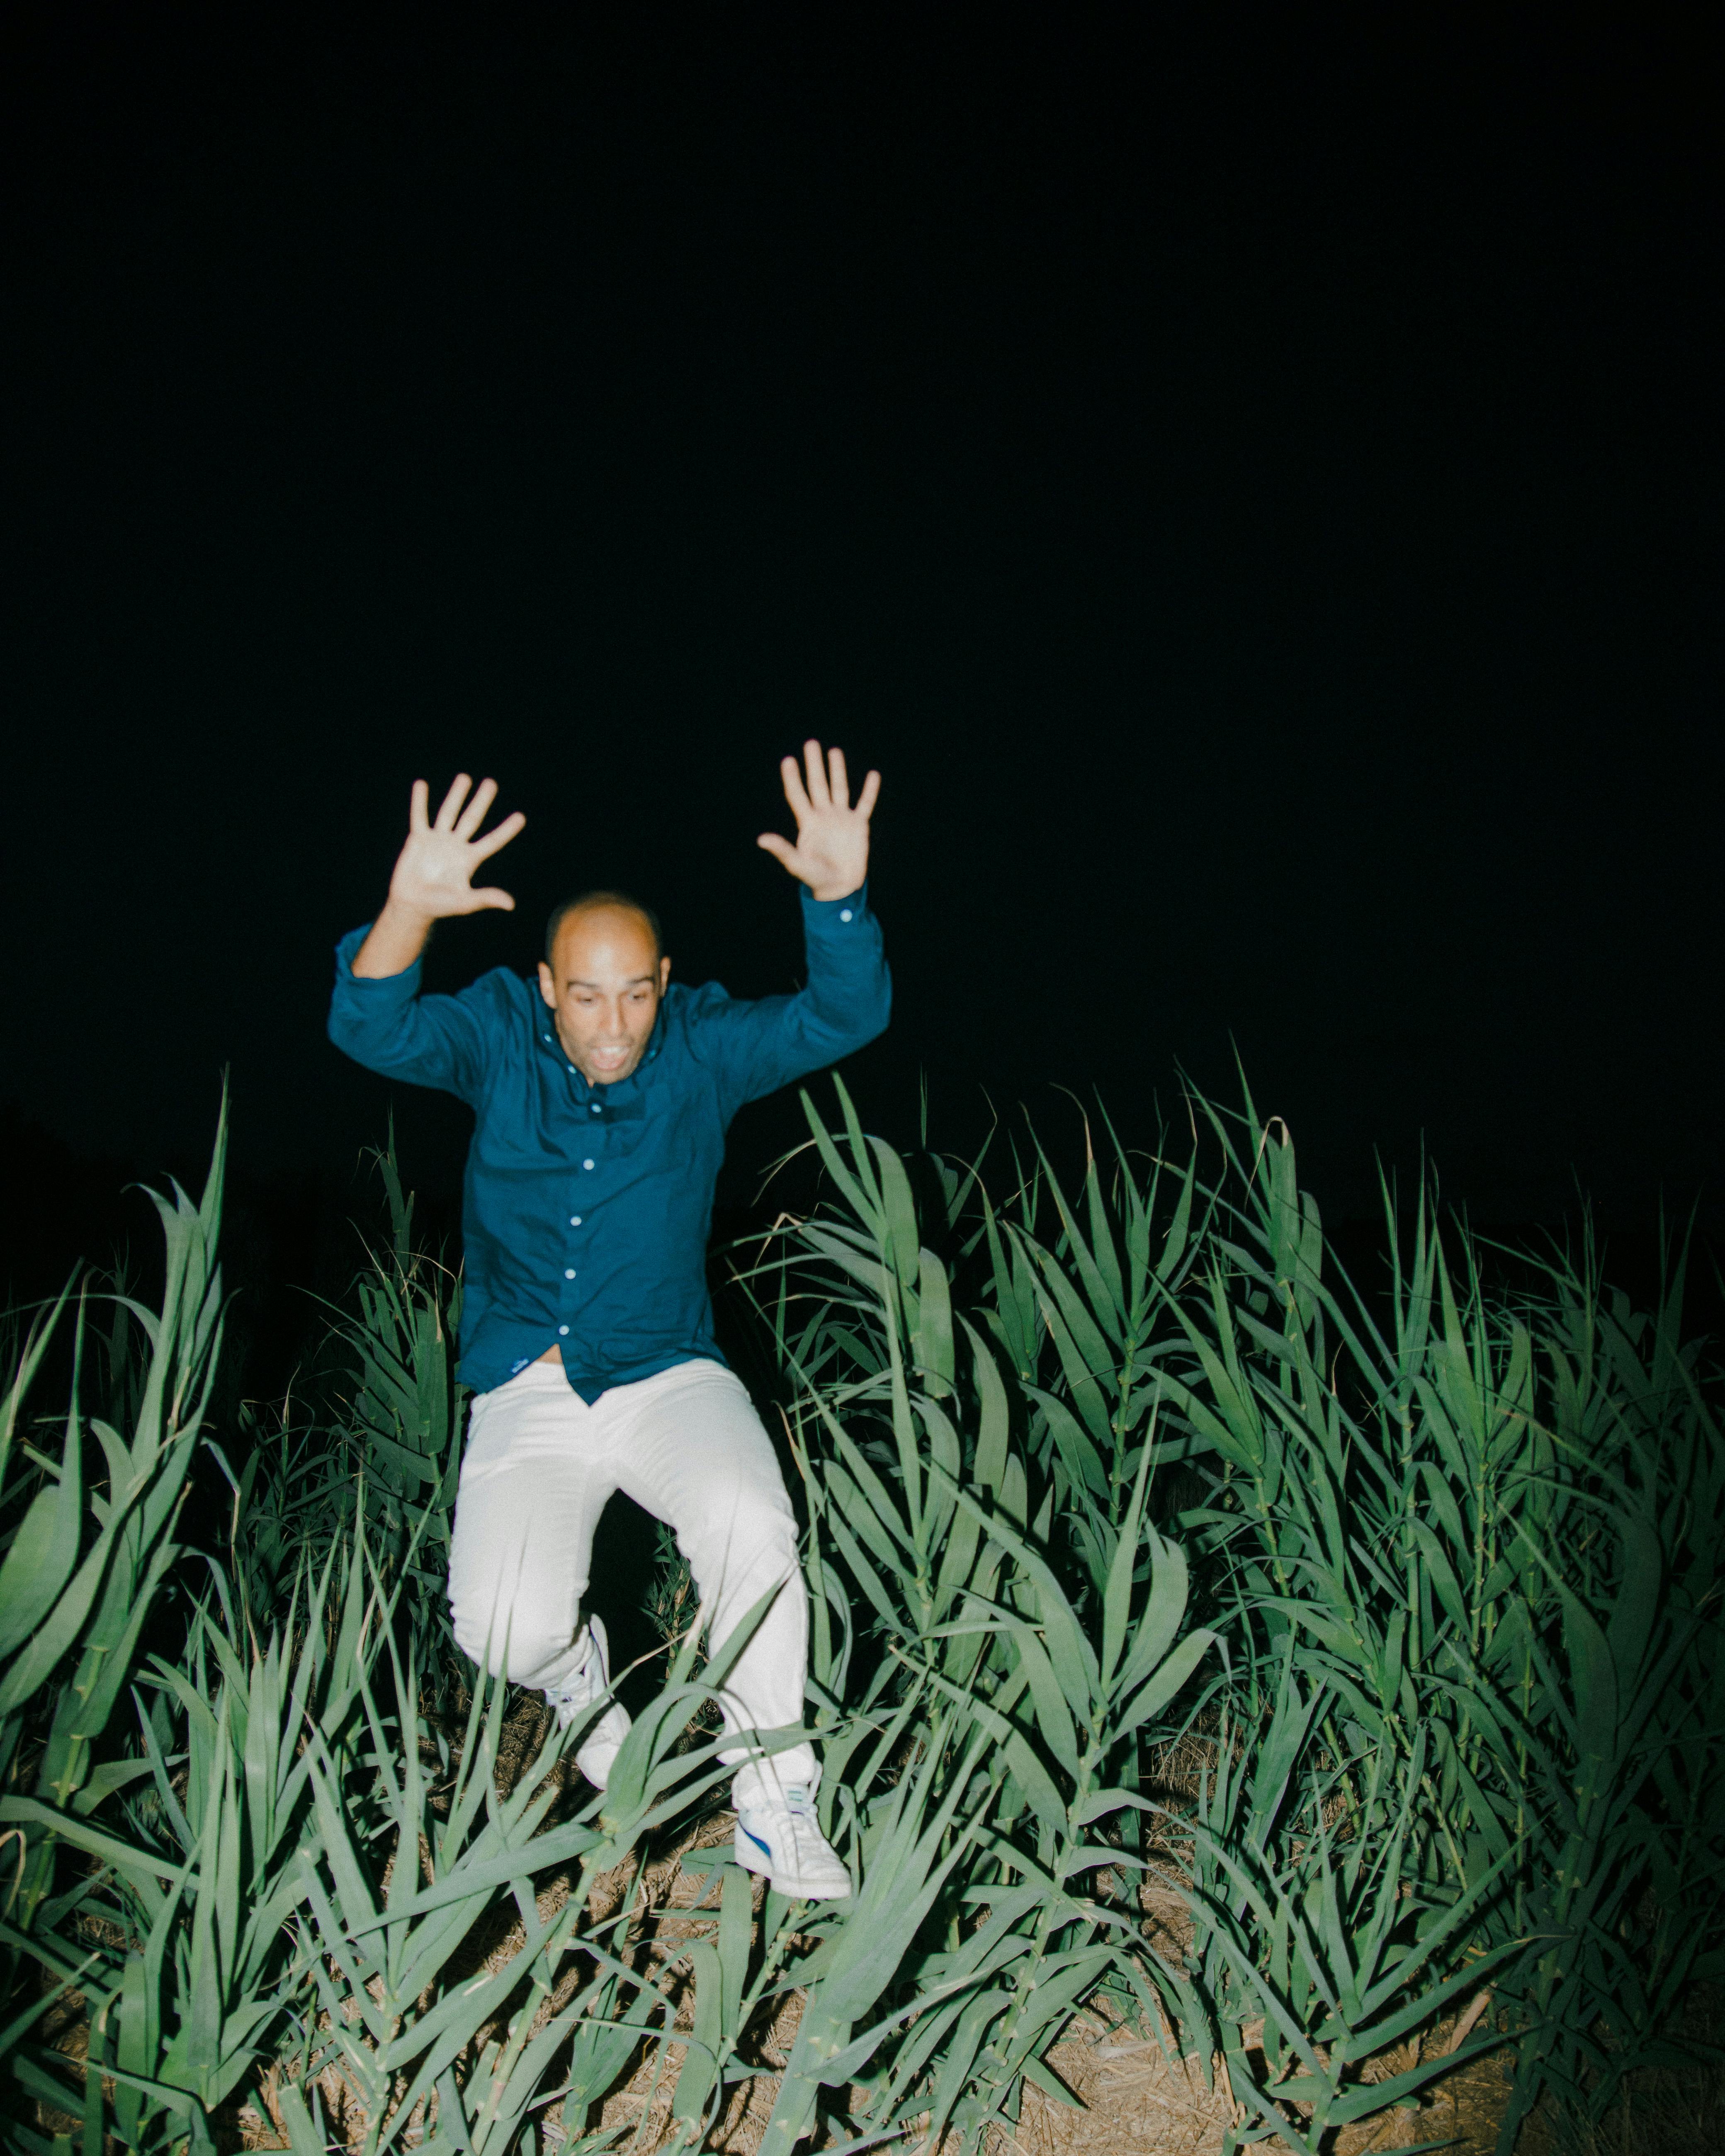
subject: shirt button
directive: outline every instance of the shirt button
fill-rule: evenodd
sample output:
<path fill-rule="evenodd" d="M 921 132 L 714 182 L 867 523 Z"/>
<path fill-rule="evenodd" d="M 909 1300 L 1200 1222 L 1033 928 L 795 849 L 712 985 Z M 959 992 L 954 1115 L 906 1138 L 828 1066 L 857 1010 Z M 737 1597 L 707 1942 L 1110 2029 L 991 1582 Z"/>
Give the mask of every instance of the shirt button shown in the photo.
<path fill-rule="evenodd" d="M 568 1280 L 573 1280 L 577 1276 L 575 1269 L 570 1268 L 565 1268 L 564 1277 Z"/>
<path fill-rule="evenodd" d="M 848 923 L 853 919 L 853 914 L 850 909 L 841 909 L 839 917 L 841 922 Z"/>
<path fill-rule="evenodd" d="M 565 1323 L 558 1327 L 559 1336 L 567 1336 L 570 1327 Z"/>
<path fill-rule="evenodd" d="M 585 1158 L 583 1163 L 583 1170 L 593 1170 L 594 1163 L 592 1158 Z"/>
<path fill-rule="evenodd" d="M 596 1101 L 591 1105 L 590 1112 L 595 1115 L 603 1113 L 602 1105 Z"/>
<path fill-rule="evenodd" d="M 582 1224 L 583 1216 L 578 1214 L 571 1217 L 569 1224 L 572 1227 L 579 1227 Z"/>

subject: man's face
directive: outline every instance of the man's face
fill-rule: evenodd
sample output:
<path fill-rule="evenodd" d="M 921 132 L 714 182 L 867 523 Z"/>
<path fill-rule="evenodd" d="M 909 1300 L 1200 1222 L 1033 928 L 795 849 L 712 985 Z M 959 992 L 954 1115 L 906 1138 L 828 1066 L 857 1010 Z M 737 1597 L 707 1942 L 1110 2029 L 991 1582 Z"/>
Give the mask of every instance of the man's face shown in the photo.
<path fill-rule="evenodd" d="M 647 1045 L 670 973 L 670 960 L 657 957 L 651 930 L 639 916 L 624 908 L 605 906 L 586 909 L 565 917 L 557 933 L 551 964 L 538 967 L 542 995 L 554 1015 L 557 1034 L 568 1058 L 593 1085 L 608 1085 L 626 1077 L 637 1068 Z"/>

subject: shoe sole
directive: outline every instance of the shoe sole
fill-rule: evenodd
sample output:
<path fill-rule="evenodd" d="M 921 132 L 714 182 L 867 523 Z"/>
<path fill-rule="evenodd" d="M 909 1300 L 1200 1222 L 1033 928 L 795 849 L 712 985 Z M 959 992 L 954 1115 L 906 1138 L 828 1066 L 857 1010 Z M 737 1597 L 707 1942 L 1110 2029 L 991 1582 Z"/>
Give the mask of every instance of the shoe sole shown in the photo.
<path fill-rule="evenodd" d="M 835 1900 L 850 1897 L 851 1889 L 848 1878 L 843 1887 L 812 1886 L 794 1876 L 773 1871 L 770 1847 L 739 1825 L 735 1830 L 734 1845 L 735 1861 L 742 1868 L 767 1877 L 773 1890 L 793 1900 Z"/>

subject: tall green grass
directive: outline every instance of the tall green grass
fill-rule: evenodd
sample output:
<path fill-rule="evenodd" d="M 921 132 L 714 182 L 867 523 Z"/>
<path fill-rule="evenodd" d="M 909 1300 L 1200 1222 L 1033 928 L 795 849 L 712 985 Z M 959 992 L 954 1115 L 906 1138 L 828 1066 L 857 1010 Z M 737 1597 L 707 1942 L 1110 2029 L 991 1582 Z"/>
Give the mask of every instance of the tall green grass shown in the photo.
<path fill-rule="evenodd" d="M 1164 1999 L 1190 2034 L 1226 2054 L 1235 2089 L 1295 2148 L 1386 2095 L 1353 2079 L 1358 2065 L 1489 1981 L 1496 2008 L 1475 2040 L 1513 2039 L 1504 2150 L 1546 2089 L 1587 2117 L 1603 2116 L 1624 2076 L 1668 2056 L 1677 2002 L 1719 1968 L 1725 1816 L 1720 1708 L 1721 1445 L 1717 1383 L 1681 1337 L 1682 1261 L 1651 1316 L 1604 1290 L 1593 1255 L 1547 1258 L 1517 1296 L 1491 1294 L 1480 1247 L 1459 1228 L 1442 1234 L 1424 1190 L 1405 1219 L 1385 1194 L 1389 1281 L 1363 1291 L 1334 1271 L 1287 1132 L 1260 1119 L 1204 1111 L 1218 1168 L 1209 1178 L 1091 1155 L 1075 1207 L 1039 1152 L 1017 1178 L 1007 1219 L 987 1223 L 990 1308 L 1033 1401 L 1030 1444 L 1090 1540 L 1118 1512 L 1131 1435 L 1159 1412 L 1163 1464 L 1182 1471 L 1176 1517 L 1230 1661 L 1209 1696 L 1214 1760 L 1189 1814 L 1181 1878 L 1195 1922 L 1188 1967 L 1160 1973 Z M 1255 2061 L 1241 2032 L 1262 2020 Z"/>
<path fill-rule="evenodd" d="M 1725 1470 L 1713 1375 L 1681 1336 L 1682 1265 L 1648 1315 L 1605 1291 L 1588 1246 L 1494 1291 L 1486 1254 L 1419 1194 L 1404 1218 L 1386 1198 L 1385 1277 L 1354 1285 L 1337 1271 L 1281 1126 L 1207 1108 L 1178 1159 L 1137 1158 L 1104 1134 L 1067 1188 L 1033 1134 L 998 1168 L 900 1154 L 864 1133 L 841 1091 L 834 1123 L 809 1110 L 820 1201 L 736 1255 L 803 1502 L 813 1617 L 809 1719 L 824 1742 L 823 1822 L 855 1877 L 850 1902 L 793 1908 L 689 1840 L 724 1793 L 710 1702 L 749 1625 L 706 1660 L 682 1580 L 649 1596 L 667 1638 L 658 1683 L 601 1800 L 574 1774 L 572 1747 L 460 1661 L 441 1595 L 464 1413 L 450 1352 L 459 1284 L 414 1248 L 409 1200 L 382 1156 L 390 1224 L 339 1312 L 320 1379 L 246 1427 L 212 1428 L 223 1139 L 202 1199 L 160 1199 L 167 1285 L 155 1312 L 88 1281 L 24 1335 L 0 1427 L 0 2111 L 20 2152 L 213 2149 L 245 2104 L 295 2149 L 606 2148 L 601 2104 L 631 2080 L 664 2146 L 695 2147 L 765 2083 L 765 2150 L 914 2142 L 975 2151 L 1039 2097 L 1070 2102 L 1055 2048 L 1076 2026 L 1125 2021 L 1228 2077 L 1238 2146 L 1275 2134 L 1300 2153 L 1493 2046 L 1513 2072 L 1502 2148 L 1543 2092 L 1598 2120 L 1630 2077 L 1671 2062 L 1685 2002 L 1720 1969 L 1724 1835 L 1718 1552 Z M 667 1928 L 649 1906 L 645 1865 L 680 1848 L 705 1900 Z M 31 1404 L 54 1340 L 69 1342 L 73 1398 L 51 1415 Z M 1184 1902 L 1190 1933 L 1173 1948 L 1144 1918 L 1146 1884 Z M 1414 2044 L 1472 2006 L 1471 2035 L 1447 2056 Z M 795 2002 L 788 2054 L 772 2061 L 761 2036 Z"/>

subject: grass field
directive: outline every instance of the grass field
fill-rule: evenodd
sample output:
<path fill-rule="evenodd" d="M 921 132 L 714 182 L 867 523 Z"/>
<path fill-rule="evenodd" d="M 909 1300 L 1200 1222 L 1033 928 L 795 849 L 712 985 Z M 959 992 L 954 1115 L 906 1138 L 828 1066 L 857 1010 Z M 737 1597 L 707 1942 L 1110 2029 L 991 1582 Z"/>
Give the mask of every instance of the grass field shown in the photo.
<path fill-rule="evenodd" d="M 1683 1333 L 1683 1254 L 1650 1311 L 1610 1290 L 1590 1245 L 1507 1260 L 1437 1216 L 1425 1192 L 1386 1214 L 1383 1276 L 1343 1277 L 1281 1126 L 1194 1101 L 1189 1137 L 1141 1158 L 1098 1124 L 1065 1187 L 1032 1132 L 969 1167 L 866 1137 L 844 1095 L 809 1117 L 819 1200 L 732 1253 L 732 1295 L 804 1517 L 824 1821 L 855 1881 L 848 1902 L 790 1906 L 729 1864 L 709 1701 L 748 1631 L 706 1642 L 673 1549 L 640 1591 L 662 1637 L 630 1741 L 601 1800 L 538 1702 L 482 1681 L 453 1646 L 442 1589 L 465 1405 L 452 1373 L 459 1283 L 414 1245 L 411 1206 L 383 1157 L 389 1226 L 288 1398 L 220 1414 L 222 1136 L 203 1196 L 160 1199 L 164 1288 L 150 1309 L 95 1275 L 16 1322 L 0 1444 L 1 2113 L 17 2150 L 429 2149 L 1149 2148 L 1353 2152 L 1491 2129 L 1497 2148 L 1634 2148 L 1712 2133 L 1725 1829 L 1720 1536 L 1725 1486 L 1717 1368 Z"/>

